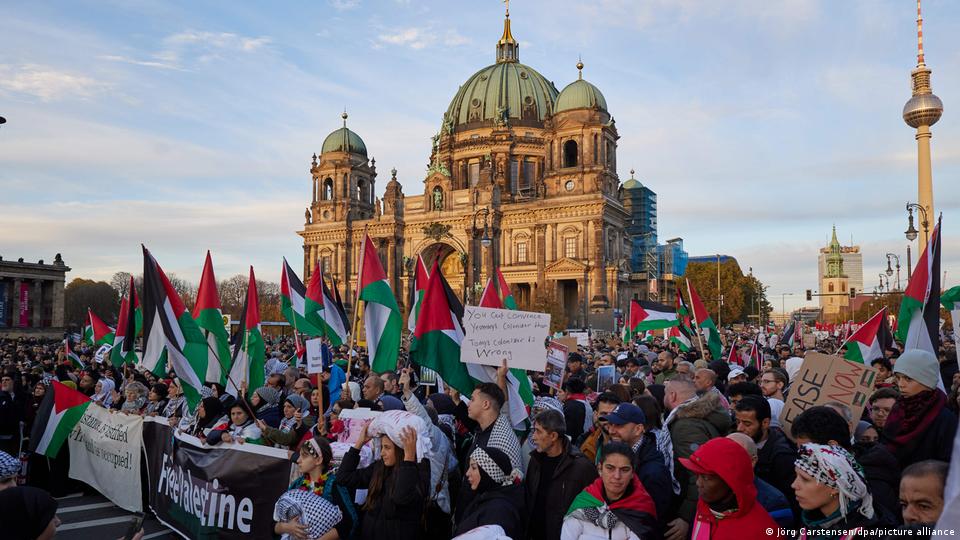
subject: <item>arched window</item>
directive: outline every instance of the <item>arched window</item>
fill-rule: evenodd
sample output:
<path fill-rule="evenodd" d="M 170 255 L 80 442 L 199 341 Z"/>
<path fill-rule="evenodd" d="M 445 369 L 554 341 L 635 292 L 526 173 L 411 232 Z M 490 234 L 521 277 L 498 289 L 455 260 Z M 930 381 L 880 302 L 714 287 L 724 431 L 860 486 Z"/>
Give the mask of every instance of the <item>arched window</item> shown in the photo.
<path fill-rule="evenodd" d="M 597 134 L 594 134 L 593 139 L 593 160 L 594 164 L 599 164 L 599 138 Z"/>
<path fill-rule="evenodd" d="M 323 182 L 322 196 L 322 200 L 333 200 L 333 180 L 330 178 L 326 178 Z"/>
<path fill-rule="evenodd" d="M 357 184 L 358 188 L 358 197 L 359 201 L 364 202 L 368 202 L 367 185 L 363 179 L 359 179 Z"/>
<path fill-rule="evenodd" d="M 833 283 L 829 283 L 828 286 L 828 292 L 833 293 L 834 291 L 834 285 Z"/>
<path fill-rule="evenodd" d="M 563 167 L 576 167 L 578 164 L 578 146 L 576 140 L 568 140 L 563 145 Z"/>

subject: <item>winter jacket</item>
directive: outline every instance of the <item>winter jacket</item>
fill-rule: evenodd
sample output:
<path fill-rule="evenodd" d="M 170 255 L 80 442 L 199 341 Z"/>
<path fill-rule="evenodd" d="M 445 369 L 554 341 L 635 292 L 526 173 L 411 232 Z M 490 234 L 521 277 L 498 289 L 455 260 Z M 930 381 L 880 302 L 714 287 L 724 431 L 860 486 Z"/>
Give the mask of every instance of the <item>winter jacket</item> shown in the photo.
<path fill-rule="evenodd" d="M 845 518 L 840 518 L 827 525 L 820 521 L 814 522 L 809 520 L 811 512 L 804 511 L 802 526 L 815 532 L 812 534 L 808 532 L 804 540 L 837 540 L 844 537 L 840 531 L 848 531 L 852 529 L 860 528 L 864 531 L 870 531 L 878 528 L 879 525 L 875 517 L 871 518 L 867 518 L 858 511 L 849 511 Z M 868 534 L 862 532 L 855 535 L 853 539 L 864 538 L 869 538 Z M 821 534 L 816 534 L 817 530 Z"/>
<path fill-rule="evenodd" d="M 698 398 L 692 398 L 678 405 L 668 416 L 664 426 L 670 431 L 675 460 L 689 457 L 700 446 L 712 438 L 724 436 L 728 433 L 731 423 L 730 415 L 723 407 L 717 395 L 712 392 Z M 676 508 L 676 516 L 691 524 L 696 511 L 698 492 L 696 485 L 696 477 L 677 462 L 674 468 L 681 487 L 680 501 Z M 659 517 L 662 522 L 670 521 L 673 516 Z"/>
<path fill-rule="evenodd" d="M 757 448 L 757 462 L 754 468 L 755 475 L 770 484 L 786 496 L 794 511 L 795 517 L 799 517 L 800 510 L 795 497 L 795 492 L 791 486 L 796 476 L 794 464 L 797 457 L 797 452 L 780 428 L 769 427 L 767 438 L 762 447 Z"/>
<path fill-rule="evenodd" d="M 560 540 L 646 540 L 658 537 L 654 502 L 635 474 L 632 483 L 623 497 L 617 501 L 610 503 L 605 498 L 602 479 L 598 478 L 577 496 L 563 522 L 560 536 Z M 609 529 L 604 529 L 591 520 L 581 518 L 580 510 L 591 509 L 612 512 L 617 519 L 617 525 Z"/>
<path fill-rule="evenodd" d="M 408 399 L 403 398 L 401 393 L 401 399 L 407 411 L 417 415 L 423 419 L 430 430 L 430 439 L 433 450 L 430 459 L 431 469 L 430 500 L 434 501 L 443 514 L 451 514 L 452 504 L 448 478 L 452 475 L 458 475 L 457 468 L 458 464 L 450 440 L 439 427 L 435 425 L 421 402 L 413 395 Z"/>
<path fill-rule="evenodd" d="M 900 465 L 901 470 L 914 463 L 925 460 L 932 459 L 950 463 L 954 439 L 958 426 L 958 420 L 955 414 L 946 407 L 943 407 L 931 424 L 921 435 L 896 448 L 894 453 Z M 882 442 L 887 440 L 891 434 L 884 432 L 880 434 Z"/>
<path fill-rule="evenodd" d="M 518 539 L 523 532 L 525 508 L 523 487 L 518 484 L 508 486 L 498 487 L 476 495 L 464 511 L 461 519 L 457 524 L 455 535 L 459 535 L 484 525 L 500 525 L 510 538 Z"/>
<path fill-rule="evenodd" d="M 426 458 L 419 463 L 404 461 L 395 466 L 393 472 L 387 476 L 382 489 L 379 502 L 372 508 L 365 508 L 355 539 L 359 540 L 415 540 L 422 537 L 422 519 L 428 498 L 430 478 L 430 465 Z M 345 455 L 337 472 L 337 482 L 342 486 L 353 489 L 368 489 L 375 472 L 384 468 L 382 460 L 377 461 L 372 465 L 359 470 L 360 452 L 352 446 Z"/>
<path fill-rule="evenodd" d="M 207 444 L 212 445 L 220 444 L 222 441 L 222 437 L 225 432 L 230 433 L 234 441 L 239 437 L 244 438 L 244 443 L 255 444 L 262 444 L 262 433 L 259 427 L 250 420 L 242 425 L 236 426 L 231 423 L 224 425 L 218 426 L 209 432 L 206 437 Z"/>
<path fill-rule="evenodd" d="M 580 400 L 568 399 L 563 406 L 563 413 L 566 424 L 566 433 L 574 440 L 580 437 L 584 430 L 584 426 L 586 419 L 586 406 Z"/>
<path fill-rule="evenodd" d="M 733 492 L 736 502 L 736 508 L 717 514 L 702 499 L 698 499 L 695 518 L 691 526 L 691 540 L 736 540 L 770 538 L 780 538 L 778 525 L 756 499 L 757 495 L 750 458 L 736 442 L 722 437 L 700 447 L 689 460 L 684 460 L 684 467 L 698 468 L 720 477 Z"/>
<path fill-rule="evenodd" d="M 592 462 L 596 461 L 598 451 L 604 442 L 602 430 L 598 427 L 594 427 L 591 431 L 584 433 L 578 440 L 578 446 L 583 454 Z"/>
<path fill-rule="evenodd" d="M 316 423 L 316 418 L 312 415 L 303 417 L 299 427 L 294 426 L 293 428 L 285 432 L 279 429 L 268 425 L 263 431 L 263 441 L 265 445 L 277 445 L 291 449 L 295 449 L 303 437 Z"/>
<path fill-rule="evenodd" d="M 868 487 L 873 497 L 873 506 L 879 520 L 888 526 L 901 523 L 901 510 L 899 502 L 900 467 L 895 457 L 883 445 L 876 443 L 867 445 L 861 444 L 854 445 L 853 452 L 856 461 L 862 466 Z"/>
<path fill-rule="evenodd" d="M 786 528 L 792 528 L 795 522 L 794 514 L 792 509 L 786 496 L 770 484 L 759 478 L 754 477 L 754 485 L 757 491 L 757 495 L 756 500 L 781 527 Z"/>
<path fill-rule="evenodd" d="M 663 454 L 658 450 L 655 434 L 648 432 L 643 435 L 643 442 L 635 453 L 635 470 L 642 484 L 655 503 L 658 519 L 662 524 L 667 521 L 663 519 L 668 513 L 673 495 L 672 476 L 664 461 Z"/>
<path fill-rule="evenodd" d="M 265 422 L 269 427 L 278 428 L 282 417 L 280 408 L 276 406 L 262 408 L 256 412 L 257 419 Z"/>
<path fill-rule="evenodd" d="M 596 466 L 571 443 L 566 443 L 565 448 L 548 484 L 544 486 L 548 492 L 543 515 L 532 516 L 541 482 L 541 465 L 545 455 L 537 451 L 531 452 L 528 471 L 525 480 L 526 531 L 531 531 L 531 521 L 535 519 L 543 523 L 544 537 L 554 539 L 559 536 L 564 517 L 575 497 L 598 477 Z"/>

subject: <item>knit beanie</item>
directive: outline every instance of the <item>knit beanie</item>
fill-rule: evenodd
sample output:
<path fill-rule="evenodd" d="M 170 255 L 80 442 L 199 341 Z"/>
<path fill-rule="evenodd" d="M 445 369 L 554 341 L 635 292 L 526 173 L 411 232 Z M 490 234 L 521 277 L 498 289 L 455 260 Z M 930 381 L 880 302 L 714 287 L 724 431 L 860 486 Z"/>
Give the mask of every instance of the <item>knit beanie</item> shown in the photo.
<path fill-rule="evenodd" d="M 935 356 L 931 353 L 925 350 L 919 349 L 910 349 L 902 354 L 897 360 L 894 369 L 894 373 L 900 373 L 916 381 L 929 389 L 937 389 L 940 378 L 939 364 Z"/>

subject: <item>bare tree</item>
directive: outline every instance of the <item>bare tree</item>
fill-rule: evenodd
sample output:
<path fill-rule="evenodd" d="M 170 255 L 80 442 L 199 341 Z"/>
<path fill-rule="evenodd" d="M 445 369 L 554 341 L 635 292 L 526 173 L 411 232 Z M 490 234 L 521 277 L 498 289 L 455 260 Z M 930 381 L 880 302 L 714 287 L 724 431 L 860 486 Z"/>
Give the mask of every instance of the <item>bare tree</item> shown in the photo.
<path fill-rule="evenodd" d="M 127 296 L 128 292 L 131 274 L 130 273 L 121 271 L 122 272 L 116 272 L 111 278 L 109 282 L 110 285 L 117 293 L 118 298 L 122 298 Z"/>
<path fill-rule="evenodd" d="M 168 273 L 167 277 L 171 284 L 171 285 L 178 294 L 188 310 L 192 310 L 196 300 L 197 286 L 173 273 Z"/>
<path fill-rule="evenodd" d="M 221 306 L 223 314 L 230 314 L 234 317 L 239 317 L 246 294 L 248 277 L 241 274 L 237 274 L 218 283 L 218 290 L 220 297 Z"/>

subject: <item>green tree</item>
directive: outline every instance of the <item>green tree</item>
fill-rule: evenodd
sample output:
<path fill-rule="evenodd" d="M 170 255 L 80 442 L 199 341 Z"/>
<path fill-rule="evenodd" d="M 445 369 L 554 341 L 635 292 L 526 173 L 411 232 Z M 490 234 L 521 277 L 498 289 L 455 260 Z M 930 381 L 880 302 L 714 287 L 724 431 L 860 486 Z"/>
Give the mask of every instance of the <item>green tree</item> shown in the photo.
<path fill-rule="evenodd" d="M 76 278 L 67 285 L 64 291 L 65 313 L 65 325 L 75 327 L 82 327 L 85 323 L 88 308 L 93 310 L 107 324 L 115 325 L 119 307 L 119 297 L 116 290 L 107 282 Z"/>
<path fill-rule="evenodd" d="M 722 325 L 756 322 L 756 317 L 749 317 L 757 313 L 757 302 L 759 301 L 762 321 L 766 320 L 770 311 L 770 306 L 766 296 L 766 287 L 753 275 L 744 275 L 737 262 L 731 257 L 719 265 L 720 290 L 717 286 L 717 262 L 691 263 L 687 266 L 685 278 L 690 280 L 702 299 L 707 310 L 716 323 L 717 321 L 717 308 L 722 294 L 722 303 L 719 320 Z M 678 289 L 685 292 L 685 284 L 678 280 Z"/>

